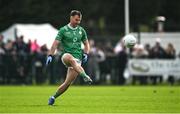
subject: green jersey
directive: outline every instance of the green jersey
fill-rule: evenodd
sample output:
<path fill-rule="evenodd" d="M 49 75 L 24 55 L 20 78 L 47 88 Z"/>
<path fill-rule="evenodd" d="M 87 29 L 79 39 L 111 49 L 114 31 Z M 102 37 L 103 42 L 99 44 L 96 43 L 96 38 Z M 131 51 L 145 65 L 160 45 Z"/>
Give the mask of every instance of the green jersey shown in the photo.
<path fill-rule="evenodd" d="M 63 50 L 62 49 L 62 54 L 67 53 L 69 53 L 74 57 L 80 60 L 82 59 L 82 54 L 81 43 L 85 41 L 86 39 L 87 41 L 87 36 L 86 31 L 80 26 L 75 27 L 77 28 L 73 28 L 68 24 L 69 25 L 65 25 L 65 26 L 60 28 L 58 33 L 56 37 L 56 40 L 59 40 L 61 43 Z"/>

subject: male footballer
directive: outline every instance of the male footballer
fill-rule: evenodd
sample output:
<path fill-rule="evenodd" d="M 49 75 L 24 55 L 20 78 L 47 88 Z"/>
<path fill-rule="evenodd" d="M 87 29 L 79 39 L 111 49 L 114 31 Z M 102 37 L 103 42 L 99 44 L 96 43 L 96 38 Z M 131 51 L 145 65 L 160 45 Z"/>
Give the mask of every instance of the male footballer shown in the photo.
<path fill-rule="evenodd" d="M 61 45 L 63 49 L 62 52 L 61 59 L 64 65 L 68 68 L 66 78 L 64 82 L 60 85 L 54 95 L 49 98 L 48 105 L 53 105 L 55 101 L 55 99 L 65 92 L 78 75 L 82 77 L 83 78 L 85 82 L 89 83 L 93 83 L 92 82 L 91 78 L 87 75 L 81 65 L 82 64 L 87 62 L 90 49 L 89 43 L 87 37 L 86 31 L 79 25 L 81 21 L 82 17 L 82 16 L 81 12 L 76 10 L 72 10 L 70 14 L 70 23 L 60 28 L 58 33 L 52 45 L 47 57 L 46 64 L 47 66 L 51 61 L 52 63 L 53 56 L 58 46 Z M 83 51 L 82 52 L 81 44 L 83 41 L 84 47 Z"/>

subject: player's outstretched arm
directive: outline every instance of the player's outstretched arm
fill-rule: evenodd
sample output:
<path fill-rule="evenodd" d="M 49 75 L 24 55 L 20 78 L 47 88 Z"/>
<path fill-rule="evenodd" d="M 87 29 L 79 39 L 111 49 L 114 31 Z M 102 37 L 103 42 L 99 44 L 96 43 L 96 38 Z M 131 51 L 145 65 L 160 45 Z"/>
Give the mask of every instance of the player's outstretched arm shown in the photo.
<path fill-rule="evenodd" d="M 57 48 L 59 44 L 59 41 L 57 40 L 56 39 L 53 43 L 49 52 L 48 55 L 46 62 L 46 66 L 47 65 L 52 62 L 52 58 L 54 58 L 52 56 L 54 55 L 55 51 Z"/>
<path fill-rule="evenodd" d="M 90 41 L 86 40 L 82 43 L 84 43 L 84 53 L 89 54 L 90 48 L 89 42 Z"/>
<path fill-rule="evenodd" d="M 88 60 L 88 56 L 90 49 L 89 41 L 87 40 L 86 40 L 82 43 L 84 43 L 84 52 L 82 62 L 84 65 Z"/>
<path fill-rule="evenodd" d="M 49 55 L 54 55 L 55 51 L 57 48 L 60 42 L 61 41 L 55 40 L 54 41 L 48 54 Z"/>

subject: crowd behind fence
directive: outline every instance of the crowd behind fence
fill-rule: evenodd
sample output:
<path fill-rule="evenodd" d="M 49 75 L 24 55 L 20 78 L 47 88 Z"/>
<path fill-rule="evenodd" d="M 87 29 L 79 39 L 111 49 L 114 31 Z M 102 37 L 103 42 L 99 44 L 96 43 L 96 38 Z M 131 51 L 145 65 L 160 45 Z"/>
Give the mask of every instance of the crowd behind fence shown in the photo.
<path fill-rule="evenodd" d="M 52 64 L 48 66 L 45 65 L 48 50 L 47 45 L 39 46 L 36 40 L 25 43 L 23 39 L 23 36 L 19 37 L 14 41 L 9 40 L 8 42 L 4 43 L 3 41 L 3 37 L 1 34 L 0 39 L 0 84 L 24 84 L 28 85 L 35 84 L 58 84 L 62 82 L 65 78 L 66 72 L 66 68 L 62 63 L 60 57 L 58 53 L 54 56 Z M 124 72 L 127 66 L 128 60 L 130 58 L 134 58 L 141 59 L 145 58 L 152 59 L 158 58 L 159 59 L 172 59 L 179 58 L 179 56 L 174 49 L 173 44 L 169 43 L 166 47 L 161 47 L 160 42 L 157 40 L 154 46 L 152 48 L 148 43 L 144 46 L 140 44 L 136 46 L 128 52 L 121 42 L 118 42 L 114 49 L 111 42 L 96 42 L 93 40 L 89 40 L 91 47 L 91 51 L 90 51 L 88 63 L 83 66 L 88 74 L 90 75 L 94 82 L 94 84 L 104 84 L 123 85 L 127 83 L 127 79 L 124 75 Z M 139 77 L 135 75 L 130 77 L 132 78 L 131 84 L 136 84 L 138 83 L 143 85 L 148 84 L 157 84 L 162 83 L 162 76 L 160 75 L 148 76 L 150 77 L 144 76 Z M 169 76 L 167 81 L 171 84 L 180 83 L 173 76 Z M 84 84 L 83 80 L 79 76 L 75 83 L 76 84 Z"/>

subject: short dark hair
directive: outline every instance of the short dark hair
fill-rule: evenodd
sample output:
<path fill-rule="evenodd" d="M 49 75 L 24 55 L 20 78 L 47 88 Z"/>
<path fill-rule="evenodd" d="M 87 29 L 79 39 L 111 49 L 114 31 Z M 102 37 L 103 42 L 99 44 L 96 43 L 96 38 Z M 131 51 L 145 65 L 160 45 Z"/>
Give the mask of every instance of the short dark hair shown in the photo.
<path fill-rule="evenodd" d="M 72 16 L 79 15 L 77 16 L 82 17 L 82 15 L 80 11 L 76 10 L 72 10 L 70 14 L 70 16 Z"/>

